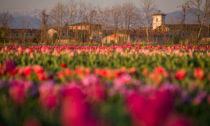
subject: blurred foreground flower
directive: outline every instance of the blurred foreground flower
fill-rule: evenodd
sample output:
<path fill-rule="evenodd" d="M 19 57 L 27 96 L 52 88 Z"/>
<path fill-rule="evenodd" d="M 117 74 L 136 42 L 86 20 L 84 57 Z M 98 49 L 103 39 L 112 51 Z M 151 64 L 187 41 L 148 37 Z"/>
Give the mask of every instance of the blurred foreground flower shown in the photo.
<path fill-rule="evenodd" d="M 203 69 L 199 67 L 198 67 L 194 69 L 194 74 L 195 78 L 199 79 L 203 79 L 205 77 L 205 73 Z"/>

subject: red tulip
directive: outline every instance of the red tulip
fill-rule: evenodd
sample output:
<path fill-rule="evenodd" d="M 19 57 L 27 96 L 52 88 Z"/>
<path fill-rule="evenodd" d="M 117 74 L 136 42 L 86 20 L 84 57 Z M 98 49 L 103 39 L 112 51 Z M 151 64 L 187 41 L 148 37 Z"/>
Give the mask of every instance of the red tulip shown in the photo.
<path fill-rule="evenodd" d="M 166 72 L 164 68 L 160 67 L 156 67 L 154 71 L 156 74 L 165 74 Z"/>
<path fill-rule="evenodd" d="M 25 67 L 23 69 L 23 74 L 26 76 L 30 76 L 32 73 L 33 69 L 29 66 Z"/>
<path fill-rule="evenodd" d="M 178 70 L 176 73 L 176 78 L 179 80 L 185 79 L 184 78 L 187 74 L 186 70 L 184 69 L 180 69 L 182 70 Z"/>
<path fill-rule="evenodd" d="M 64 63 L 62 63 L 61 66 L 62 68 L 66 68 L 68 66 Z"/>
<path fill-rule="evenodd" d="M 2 69 L 2 65 L 0 63 L 0 72 Z"/>
<path fill-rule="evenodd" d="M 44 69 L 39 65 L 35 65 L 34 67 L 33 65 L 33 70 L 34 70 L 36 74 L 40 74 L 44 72 Z"/>
<path fill-rule="evenodd" d="M 194 77 L 198 79 L 203 79 L 205 77 L 205 73 L 203 69 L 199 67 L 198 67 L 194 69 Z"/>

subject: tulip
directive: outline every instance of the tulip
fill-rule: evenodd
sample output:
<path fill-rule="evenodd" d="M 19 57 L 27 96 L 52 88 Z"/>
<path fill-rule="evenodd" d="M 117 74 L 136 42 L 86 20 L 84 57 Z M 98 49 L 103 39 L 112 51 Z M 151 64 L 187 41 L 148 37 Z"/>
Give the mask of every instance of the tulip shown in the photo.
<path fill-rule="evenodd" d="M 33 70 L 34 70 L 36 74 L 41 74 L 45 71 L 44 70 L 40 65 L 35 65 L 34 67 L 33 65 Z"/>
<path fill-rule="evenodd" d="M 194 77 L 198 79 L 203 79 L 205 77 L 205 73 L 203 69 L 199 67 L 198 67 L 194 69 Z"/>
<path fill-rule="evenodd" d="M 33 59 L 34 57 L 33 53 L 30 53 L 30 59 Z"/>
<path fill-rule="evenodd" d="M 63 102 L 61 108 L 61 122 L 63 126 L 71 126 L 69 125 L 78 126 L 85 126 L 83 125 L 90 126 L 96 126 L 97 124 L 95 120 L 92 117 L 90 113 L 90 109 L 88 105 L 85 102 L 84 95 L 81 91 L 80 89 L 76 88 L 67 88 L 69 89 L 65 89 L 64 93 L 63 91 L 65 98 L 64 96 Z"/>
<path fill-rule="evenodd" d="M 180 71 L 179 69 L 176 73 L 176 75 L 175 75 L 178 80 L 180 80 L 184 79 L 184 78 L 187 74 L 186 70 L 182 69 Z"/>
<path fill-rule="evenodd" d="M 56 107 L 57 103 L 57 99 L 56 90 L 55 91 L 56 87 L 54 86 L 54 82 L 50 81 L 43 83 L 39 88 L 40 96 L 39 101 L 42 107 L 47 110 L 51 110 Z"/>
<path fill-rule="evenodd" d="M 143 75 L 146 76 L 149 74 L 149 73 L 148 69 L 144 69 L 142 72 Z"/>
<path fill-rule="evenodd" d="M 164 91 L 160 92 L 156 92 L 155 94 L 149 94 L 151 95 L 147 97 L 142 95 L 138 93 L 135 93 L 131 95 L 126 98 L 126 106 L 133 120 L 134 125 L 137 126 L 142 125 L 149 126 L 153 126 L 160 125 L 167 117 L 171 113 L 173 106 L 173 98 L 168 91 Z"/>
<path fill-rule="evenodd" d="M 32 74 L 33 70 L 30 66 L 25 67 L 23 68 L 23 72 L 24 76 L 30 76 Z"/>
<path fill-rule="evenodd" d="M 2 65 L 0 63 L 0 71 L 2 71 Z"/>
<path fill-rule="evenodd" d="M 90 86 L 96 84 L 100 83 L 99 82 L 99 81 L 98 77 L 93 74 L 85 76 L 82 80 L 83 85 L 86 86 Z"/>
<path fill-rule="evenodd" d="M 68 66 L 64 63 L 62 63 L 61 66 L 62 68 L 66 68 Z"/>
<path fill-rule="evenodd" d="M 10 60 L 6 60 L 5 63 L 5 72 L 9 72 L 15 69 L 16 67 L 16 63 L 14 61 Z"/>
<path fill-rule="evenodd" d="M 9 93 L 13 101 L 18 105 L 24 104 L 23 103 L 25 100 L 26 95 L 25 97 L 25 92 L 24 85 L 22 84 L 17 84 L 13 86 L 9 89 Z"/>
<path fill-rule="evenodd" d="M 98 104 L 105 100 L 106 96 L 106 92 L 105 91 L 104 86 L 97 84 L 98 85 L 94 85 L 87 89 L 88 91 L 87 92 L 87 96 L 91 103 L 92 102 L 94 104 Z"/>

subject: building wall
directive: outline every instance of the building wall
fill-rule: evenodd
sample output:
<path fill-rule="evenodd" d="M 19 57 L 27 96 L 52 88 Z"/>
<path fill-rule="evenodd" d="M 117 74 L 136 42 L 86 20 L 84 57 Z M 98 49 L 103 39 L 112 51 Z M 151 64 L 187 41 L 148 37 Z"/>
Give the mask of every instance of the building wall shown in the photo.
<path fill-rule="evenodd" d="M 69 29 L 76 30 L 89 30 L 91 28 L 88 26 L 69 26 Z"/>
<path fill-rule="evenodd" d="M 162 25 L 163 24 L 165 24 L 165 16 L 161 15 L 153 15 L 153 30 Z"/>
<path fill-rule="evenodd" d="M 49 29 L 48 32 L 49 37 L 52 38 L 53 36 L 53 34 L 57 33 L 57 31 L 53 29 Z"/>

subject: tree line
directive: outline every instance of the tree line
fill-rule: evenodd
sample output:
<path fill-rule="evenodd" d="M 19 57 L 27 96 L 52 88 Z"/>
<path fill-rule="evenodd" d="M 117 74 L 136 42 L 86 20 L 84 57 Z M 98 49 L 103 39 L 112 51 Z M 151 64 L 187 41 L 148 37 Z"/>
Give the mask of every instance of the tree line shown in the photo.
<path fill-rule="evenodd" d="M 93 4 L 82 1 L 74 0 L 68 0 L 64 4 L 63 2 L 59 2 L 54 5 L 52 9 L 48 10 L 45 9 L 41 11 L 40 18 L 41 22 L 40 27 L 41 31 L 40 42 L 45 42 L 49 41 L 49 37 L 47 31 L 50 28 L 55 28 L 57 31 L 56 39 L 60 40 L 63 32 L 65 32 L 72 37 L 79 38 L 81 34 L 83 35 L 87 33 L 74 33 L 73 37 L 70 33 L 73 32 L 66 27 L 76 23 L 84 22 L 88 22 L 94 24 L 101 24 L 103 27 L 103 34 L 107 35 L 109 31 L 113 31 L 116 35 L 119 31 L 128 34 L 129 29 L 134 29 L 137 27 L 145 27 L 146 37 L 146 41 L 149 42 L 149 38 L 150 34 L 149 31 L 149 27 L 151 27 L 152 21 L 152 14 L 160 12 L 155 4 L 155 0 L 140 0 L 136 3 L 130 1 L 122 3 L 115 4 L 111 6 L 104 7 L 98 6 L 93 6 Z M 182 9 L 182 12 L 179 23 L 180 24 L 180 29 L 182 29 L 186 19 L 187 14 L 195 8 L 196 12 L 192 12 L 197 16 L 197 22 L 199 26 L 197 30 L 197 38 L 200 38 L 201 31 L 204 25 L 207 23 L 209 28 L 210 10 L 210 0 L 187 0 L 178 7 Z M 3 31 L 7 31 L 10 27 L 11 22 L 13 19 L 12 15 L 8 12 L 0 12 L 0 23 L 1 27 L 0 32 L 1 36 L 0 37 L 0 41 L 4 38 L 6 33 Z M 30 22 L 26 21 L 22 21 L 21 25 L 22 25 L 23 29 L 27 29 L 30 25 Z M 201 18 L 200 10 L 204 11 L 204 14 Z M 181 38 L 183 37 L 183 33 L 180 33 L 179 37 Z"/>

